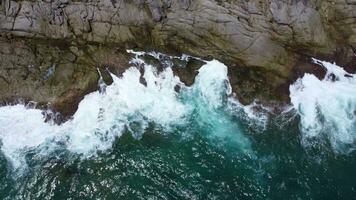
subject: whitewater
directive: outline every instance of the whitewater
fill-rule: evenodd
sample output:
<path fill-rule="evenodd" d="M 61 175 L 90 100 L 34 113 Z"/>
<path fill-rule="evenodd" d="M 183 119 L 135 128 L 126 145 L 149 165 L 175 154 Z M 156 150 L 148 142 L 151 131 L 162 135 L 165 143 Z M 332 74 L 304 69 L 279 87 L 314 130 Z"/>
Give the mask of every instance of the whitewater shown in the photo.
<path fill-rule="evenodd" d="M 302 133 L 305 141 L 308 142 L 309 139 L 327 139 L 334 150 L 340 153 L 347 153 L 354 150 L 355 146 L 356 132 L 356 76 L 347 72 L 335 64 L 315 59 L 312 60 L 315 63 L 326 69 L 326 75 L 321 81 L 315 76 L 311 74 L 306 74 L 301 78 L 297 80 L 294 84 L 290 86 L 291 101 L 295 109 L 300 116 L 301 120 L 300 124 Z"/>
<path fill-rule="evenodd" d="M 222 137 L 228 137 L 237 142 L 242 151 L 249 151 L 249 140 L 242 135 L 237 126 L 231 125 L 229 117 L 221 110 L 227 104 L 228 96 L 232 93 L 228 80 L 227 67 L 217 60 L 207 61 L 200 69 L 194 85 L 187 88 L 173 73 L 172 68 L 168 67 L 159 73 L 155 67 L 145 63 L 139 56 L 146 54 L 142 52 L 127 51 L 136 55 L 130 62 L 135 66 L 128 69 L 123 73 L 122 78 L 110 73 L 113 82 L 110 86 L 104 83 L 101 76 L 99 83 L 100 90 L 87 95 L 80 103 L 76 112 L 70 120 L 60 125 L 55 124 L 52 120 L 46 121 L 42 110 L 28 107 L 24 104 L 0 107 L 0 136 L 2 143 L 1 149 L 12 164 L 15 169 L 26 167 L 24 155 L 27 151 L 35 149 L 41 154 L 45 154 L 58 148 L 63 148 L 86 157 L 95 156 L 97 152 L 101 152 L 110 148 L 114 140 L 119 137 L 126 130 L 130 131 L 136 138 L 140 138 L 150 123 L 154 123 L 168 132 L 173 129 L 186 124 L 187 120 L 194 110 L 198 110 L 195 120 L 202 126 L 208 126 L 210 134 L 218 134 Z M 140 82 L 141 73 L 140 67 L 144 68 L 143 78 L 147 81 L 145 85 Z M 175 89 L 179 85 L 182 89 L 179 95 Z M 131 124 L 135 124 L 135 130 L 131 129 Z M 188 59 L 184 55 L 182 59 Z M 237 107 L 242 106 L 236 103 Z"/>
<path fill-rule="evenodd" d="M 355 174 L 356 158 L 356 75 L 347 72 L 336 64 L 313 59 L 314 63 L 327 72 L 322 80 L 311 74 L 305 74 L 290 86 L 290 103 L 279 113 L 275 113 L 273 108 L 255 102 L 249 105 L 243 105 L 235 98 L 229 82 L 228 67 L 217 60 L 205 60 L 186 55 L 170 56 L 155 52 L 143 52 L 128 50 L 133 56 L 128 69 L 120 76 L 110 73 L 112 84 L 107 85 L 101 76 L 103 69 L 99 70 L 98 90 L 85 96 L 74 115 L 68 120 L 60 124 L 56 123 L 51 110 L 40 110 L 33 103 L 2 106 L 0 110 L 0 199 L 208 199 L 352 199 L 356 192 Z M 195 59 L 204 63 L 199 69 L 193 85 L 187 87 L 174 72 L 172 59 L 179 59 L 184 62 Z M 162 63 L 163 69 L 145 62 L 144 56 L 149 56 Z"/>

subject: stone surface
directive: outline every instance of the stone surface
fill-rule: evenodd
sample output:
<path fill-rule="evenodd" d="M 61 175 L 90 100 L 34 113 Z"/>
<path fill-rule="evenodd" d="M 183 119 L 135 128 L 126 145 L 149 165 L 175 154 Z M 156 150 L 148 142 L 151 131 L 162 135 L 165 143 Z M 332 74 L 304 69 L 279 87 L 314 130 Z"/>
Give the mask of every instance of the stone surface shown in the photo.
<path fill-rule="evenodd" d="M 85 94 L 98 89 L 98 81 L 99 77 L 97 69 L 104 69 L 109 68 L 111 72 L 118 74 L 122 73 L 129 65 L 128 62 L 129 57 L 126 53 L 119 51 L 114 48 L 103 48 L 96 46 L 84 45 L 86 46 L 72 46 L 71 44 L 60 41 L 24 40 L 19 39 L 4 40 L 0 40 L 0 89 L 1 93 L 0 98 L 0 103 L 10 103 L 14 100 L 33 101 L 45 104 L 57 111 L 60 111 L 63 117 L 71 116 L 76 109 L 78 104 Z"/>
<path fill-rule="evenodd" d="M 118 53 L 114 49 L 137 48 L 145 50 L 155 50 L 174 54 L 185 53 L 200 57 L 220 59 L 230 67 L 229 74 L 233 88 L 240 100 L 247 103 L 256 98 L 286 101 L 288 96 L 287 86 L 305 71 L 316 71 L 307 59 L 313 56 L 323 59 L 336 61 L 340 65 L 346 66 L 349 71 L 354 70 L 354 56 L 356 45 L 356 3 L 352 0 L 248 0 L 131 0 L 94 0 L 90 1 L 66 0 L 47 0 L 43 1 L 25 0 L 18 1 L 2 0 L 0 7 L 1 66 L 0 71 L 0 98 L 22 97 L 43 102 L 55 102 L 60 97 L 70 99 L 78 93 L 82 95 L 91 90 L 97 78 L 95 67 L 104 63 L 123 70 L 128 66 L 124 64 L 126 55 Z M 191 83 L 195 73 L 189 70 L 177 72 L 186 76 L 187 83 Z M 55 66 L 54 75 L 43 79 L 43 75 L 51 66 Z M 38 45 L 36 41 L 42 41 Z"/>

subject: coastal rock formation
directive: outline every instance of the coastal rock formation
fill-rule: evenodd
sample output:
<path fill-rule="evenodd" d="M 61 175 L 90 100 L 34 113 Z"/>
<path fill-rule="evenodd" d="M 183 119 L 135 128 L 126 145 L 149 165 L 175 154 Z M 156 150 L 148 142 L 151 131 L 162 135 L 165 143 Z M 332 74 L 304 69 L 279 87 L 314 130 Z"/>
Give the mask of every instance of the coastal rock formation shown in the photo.
<path fill-rule="evenodd" d="M 118 74 L 128 67 L 127 61 L 129 56 L 123 52 L 128 48 L 135 48 L 145 50 L 155 50 L 171 54 L 184 53 L 205 58 L 217 58 L 228 65 L 231 84 L 239 99 L 244 103 L 248 103 L 255 99 L 286 101 L 288 97 L 288 85 L 304 72 L 322 73 L 314 68 L 309 62 L 309 58 L 314 56 L 320 58 L 334 61 L 350 70 L 354 60 L 354 50 L 356 43 L 356 1 L 352 0 L 214 0 L 112 0 L 47 0 L 39 1 L 23 0 L 19 1 L 3 0 L 0 3 L 0 97 L 2 102 L 19 97 L 40 102 L 50 102 L 54 105 L 73 105 L 68 108 L 59 108 L 60 111 L 73 110 L 83 95 L 95 89 L 98 78 L 96 68 L 109 67 Z M 179 72 L 185 76 L 194 76 L 194 73 Z M 191 81 L 191 77 L 181 78 Z"/>

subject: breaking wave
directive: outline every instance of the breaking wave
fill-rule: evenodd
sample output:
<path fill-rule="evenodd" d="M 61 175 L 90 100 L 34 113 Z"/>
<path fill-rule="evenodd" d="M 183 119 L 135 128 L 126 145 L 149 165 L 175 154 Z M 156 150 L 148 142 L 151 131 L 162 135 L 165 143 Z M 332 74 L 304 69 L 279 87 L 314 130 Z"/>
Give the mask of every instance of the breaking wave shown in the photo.
<path fill-rule="evenodd" d="M 23 169 L 26 165 L 26 154 L 30 151 L 40 154 L 45 154 L 58 149 L 64 149 L 84 157 L 90 157 L 111 148 L 114 141 L 126 131 L 130 132 L 135 138 L 140 138 L 145 131 L 152 123 L 167 132 L 179 127 L 184 127 L 192 121 L 201 127 L 202 133 L 214 138 L 229 138 L 243 152 L 250 152 L 250 145 L 249 140 L 244 134 L 238 123 L 234 122 L 231 108 L 228 113 L 225 105 L 228 105 L 231 89 L 228 79 L 226 66 L 217 60 L 207 61 L 200 69 L 193 86 L 187 88 L 174 74 L 170 65 L 160 72 L 153 66 L 145 63 L 140 57 L 144 52 L 128 51 L 136 56 L 131 62 L 133 66 L 126 70 L 120 78 L 111 73 L 113 83 L 106 86 L 101 77 L 99 81 L 100 90 L 86 95 L 79 105 L 77 110 L 72 119 L 58 126 L 52 121 L 46 122 L 42 110 L 27 107 L 23 105 L 17 105 L 0 107 L 0 138 L 2 142 L 1 150 L 15 169 Z M 239 104 L 235 104 L 235 110 L 243 107 Z M 140 82 L 142 76 L 145 80 L 145 85 Z M 175 91 L 177 85 L 181 88 L 180 92 Z M 181 59 L 189 59 L 186 55 Z"/>
<path fill-rule="evenodd" d="M 294 84 L 290 86 L 290 96 L 293 106 L 301 118 L 300 126 L 304 142 L 308 143 L 308 141 L 317 139 L 318 140 L 325 138 L 332 147 L 335 152 L 343 153 L 347 153 L 355 149 L 356 141 L 356 76 L 345 71 L 340 67 L 335 64 L 314 59 L 314 62 L 327 70 L 325 77 L 321 80 L 311 74 L 306 74 L 301 78 L 297 80 Z"/>

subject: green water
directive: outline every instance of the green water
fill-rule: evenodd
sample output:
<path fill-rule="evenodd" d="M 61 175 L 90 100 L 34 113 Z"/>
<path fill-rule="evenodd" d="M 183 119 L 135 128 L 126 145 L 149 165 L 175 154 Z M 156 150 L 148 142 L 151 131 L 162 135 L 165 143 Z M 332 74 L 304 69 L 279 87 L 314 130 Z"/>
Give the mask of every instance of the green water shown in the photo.
<path fill-rule="evenodd" d="M 7 199 L 351 199 L 355 198 L 356 176 L 355 168 L 356 164 L 356 154 L 336 155 L 329 149 L 318 146 L 306 149 L 300 142 L 300 135 L 298 129 L 298 118 L 283 128 L 275 127 L 272 119 L 266 131 L 260 132 L 255 132 L 242 120 L 234 119 L 250 140 L 253 151 L 252 155 L 243 154 L 229 139 L 216 138 L 203 134 L 203 128 L 199 128 L 193 122 L 188 126 L 176 129 L 169 133 L 163 133 L 152 124 L 140 140 L 133 138 L 131 134 L 125 134 L 115 141 L 112 149 L 94 158 L 83 159 L 67 151 L 61 150 L 46 156 L 28 153 L 26 157 L 29 166 L 25 174 L 16 178 L 12 175 L 9 164 L 2 155 L 0 162 L 0 199 Z"/>

